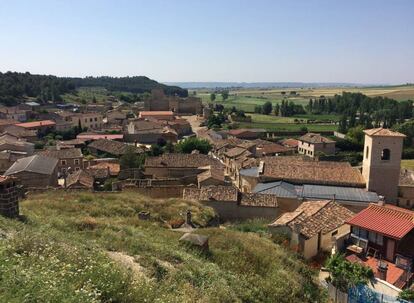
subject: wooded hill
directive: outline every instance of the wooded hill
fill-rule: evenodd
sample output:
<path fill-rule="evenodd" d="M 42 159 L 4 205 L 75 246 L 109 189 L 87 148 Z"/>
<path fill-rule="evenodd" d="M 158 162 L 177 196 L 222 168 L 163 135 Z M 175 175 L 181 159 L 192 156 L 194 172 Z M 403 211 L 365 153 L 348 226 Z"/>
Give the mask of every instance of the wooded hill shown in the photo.
<path fill-rule="evenodd" d="M 17 104 L 28 97 L 37 99 L 40 101 L 60 101 L 63 94 L 71 92 L 81 87 L 102 87 L 110 91 L 118 91 L 129 92 L 139 94 L 149 92 L 155 88 L 162 88 L 167 95 L 178 95 L 185 98 L 188 94 L 188 91 L 179 87 L 162 84 L 145 76 L 123 77 L 90 77 L 82 78 L 60 77 L 49 75 L 35 75 L 28 73 L 9 72 L 3 73 L 0 72 L 0 103 L 9 106 Z"/>

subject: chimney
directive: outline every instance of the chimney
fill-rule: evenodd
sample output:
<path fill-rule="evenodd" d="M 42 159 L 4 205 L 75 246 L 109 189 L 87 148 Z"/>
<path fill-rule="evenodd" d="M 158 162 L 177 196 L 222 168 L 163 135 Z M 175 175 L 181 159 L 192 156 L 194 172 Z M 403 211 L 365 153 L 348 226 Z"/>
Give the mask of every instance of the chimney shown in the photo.
<path fill-rule="evenodd" d="M 378 206 L 384 206 L 385 204 L 384 196 L 381 196 L 380 194 L 378 202 Z"/>
<path fill-rule="evenodd" d="M 385 261 L 379 260 L 377 263 L 378 278 L 384 281 L 386 281 L 388 268 L 388 264 Z"/>

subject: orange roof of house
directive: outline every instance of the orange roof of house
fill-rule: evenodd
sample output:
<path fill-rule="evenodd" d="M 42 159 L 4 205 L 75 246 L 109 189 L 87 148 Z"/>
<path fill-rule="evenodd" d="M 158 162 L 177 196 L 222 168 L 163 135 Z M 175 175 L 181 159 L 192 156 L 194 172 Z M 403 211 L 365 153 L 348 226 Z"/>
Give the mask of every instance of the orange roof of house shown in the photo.
<path fill-rule="evenodd" d="M 175 114 L 171 111 L 141 111 L 140 113 L 141 117 L 142 115 L 149 116 L 157 116 L 161 115 L 166 116 L 171 116 Z"/>
<path fill-rule="evenodd" d="M 353 263 L 358 263 L 360 264 L 371 268 L 373 272 L 375 277 L 379 278 L 378 267 L 378 262 L 379 260 L 370 256 L 366 257 L 358 257 L 358 256 L 354 254 L 352 254 L 348 256 L 347 255 L 346 260 Z M 387 269 L 386 282 L 391 283 L 389 284 L 395 285 L 398 281 L 400 277 L 404 274 L 404 270 L 398 267 L 394 264 L 385 260 L 381 260 L 381 262 L 383 262 L 387 264 Z"/>
<path fill-rule="evenodd" d="M 407 234 L 414 228 L 414 212 L 409 210 L 394 206 L 388 205 L 381 206 L 376 204 L 370 204 L 369 206 L 350 219 L 347 223 L 351 225 L 355 226 L 390 237 L 398 240 L 403 238 Z"/>
<path fill-rule="evenodd" d="M 53 126 L 57 124 L 54 121 L 50 120 L 43 120 L 41 121 L 35 121 L 31 122 L 19 123 L 15 124 L 15 125 L 26 128 L 40 127 L 43 126 Z"/>

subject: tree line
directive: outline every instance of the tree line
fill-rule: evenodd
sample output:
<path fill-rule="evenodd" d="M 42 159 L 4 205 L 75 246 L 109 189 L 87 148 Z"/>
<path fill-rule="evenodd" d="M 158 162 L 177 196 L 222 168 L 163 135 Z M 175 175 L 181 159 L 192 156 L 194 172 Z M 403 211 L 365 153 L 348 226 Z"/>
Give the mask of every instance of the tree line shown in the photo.
<path fill-rule="evenodd" d="M 188 97 L 188 90 L 175 86 L 170 86 L 162 84 L 143 76 L 131 77 L 94 77 L 78 78 L 60 77 L 49 75 L 35 75 L 28 73 L 9 72 L 3 73 L 0 72 L 0 104 L 11 106 L 18 104 L 28 97 L 35 98 L 40 102 L 45 102 L 49 101 L 58 102 L 62 101 L 61 95 L 72 92 L 77 88 L 82 87 L 103 87 L 110 91 L 122 91 L 134 93 L 147 93 L 156 88 L 162 88 L 167 95 L 177 95 L 183 97 Z"/>
<path fill-rule="evenodd" d="M 365 128 L 380 127 L 392 127 L 398 123 L 402 123 L 407 119 L 413 118 L 413 102 L 409 100 L 399 102 L 393 99 L 385 97 L 370 97 L 360 93 L 343 92 L 342 95 L 336 95 L 330 99 L 323 96 L 316 99 L 310 99 L 305 111 L 311 114 L 337 114 L 341 116 L 339 123 L 339 131 L 345 132 L 350 128 L 360 125 Z"/>

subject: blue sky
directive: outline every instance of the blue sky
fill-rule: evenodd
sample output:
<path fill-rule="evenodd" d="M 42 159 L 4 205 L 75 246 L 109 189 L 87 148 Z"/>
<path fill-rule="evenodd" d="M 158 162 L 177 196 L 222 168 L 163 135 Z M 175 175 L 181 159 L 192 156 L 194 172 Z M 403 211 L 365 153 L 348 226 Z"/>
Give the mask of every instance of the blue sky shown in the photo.
<path fill-rule="evenodd" d="M 8 70 L 66 76 L 109 75 L 115 76 L 136 75 L 145 75 L 160 81 L 244 81 L 248 82 L 277 81 L 378 83 L 399 83 L 414 82 L 414 0 L 375 1 L 363 0 L 356 1 L 310 0 L 296 1 L 236 0 L 198 0 L 94 1 L 90 0 L 52 1 L 33 0 L 29 1 L 0 1 L 0 71 L 4 72 Z"/>

